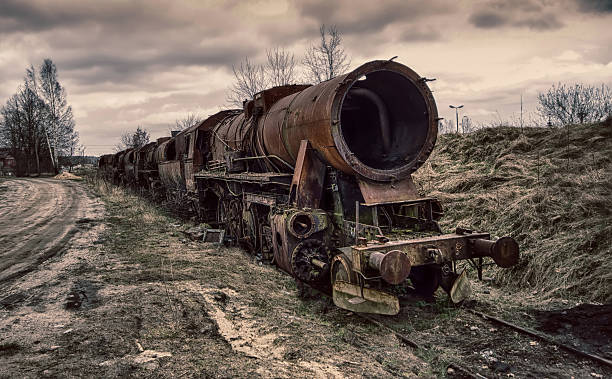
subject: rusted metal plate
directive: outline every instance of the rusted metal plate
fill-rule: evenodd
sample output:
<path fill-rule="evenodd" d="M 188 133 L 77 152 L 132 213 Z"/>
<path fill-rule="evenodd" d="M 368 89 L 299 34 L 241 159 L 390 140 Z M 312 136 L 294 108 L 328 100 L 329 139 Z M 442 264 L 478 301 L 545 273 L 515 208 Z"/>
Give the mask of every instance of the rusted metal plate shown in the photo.
<path fill-rule="evenodd" d="M 182 175 L 181 162 L 175 160 L 173 161 L 168 161 L 159 163 L 159 176 L 162 182 L 167 188 L 175 190 L 178 189 L 185 189 L 185 184 L 184 179 Z"/>
<path fill-rule="evenodd" d="M 225 230 L 223 229 L 205 229 L 203 232 L 203 241 L 206 242 L 210 242 L 217 243 L 219 244 L 223 242 L 225 235 Z"/>
<path fill-rule="evenodd" d="M 292 270 L 290 253 L 289 252 L 289 243 L 288 232 L 286 226 L 286 220 L 283 214 L 276 214 L 271 218 L 272 236 L 272 240 L 274 256 L 275 261 L 278 266 L 289 274 L 293 274 Z"/>
<path fill-rule="evenodd" d="M 269 206 L 271 207 L 276 205 L 278 201 L 277 198 L 278 197 L 259 194 L 249 193 L 245 193 L 244 195 L 244 199 L 246 203 L 247 204 L 254 203 Z"/>
<path fill-rule="evenodd" d="M 271 183 L 275 183 L 280 185 L 289 186 L 292 175 L 281 173 L 230 173 L 202 171 L 194 174 L 194 178 L 210 179 L 214 179 L 228 181 L 234 181 L 264 184 Z"/>
<path fill-rule="evenodd" d="M 187 191 L 192 192 L 196 192 L 197 189 L 195 185 L 195 181 L 193 175 L 194 172 L 193 161 L 192 159 L 185 159 L 183 162 L 184 171 L 184 175 L 186 186 Z"/>
<path fill-rule="evenodd" d="M 368 313 L 388 315 L 395 315 L 399 313 L 400 308 L 399 301 L 397 297 L 388 293 L 370 288 L 363 288 L 358 285 L 349 283 L 342 281 L 336 281 L 333 285 L 333 301 L 335 305 L 341 308 L 355 312 L 362 313 Z"/>
<path fill-rule="evenodd" d="M 410 176 L 402 181 L 390 183 L 380 183 L 364 180 L 359 180 L 359 186 L 365 202 L 365 205 L 372 205 L 378 203 L 394 203 L 418 199 L 418 191 Z"/>
<path fill-rule="evenodd" d="M 290 195 L 293 199 L 295 205 L 299 208 L 311 208 L 315 209 L 319 207 L 325 176 L 325 165 L 315 154 L 307 140 L 302 140 L 291 185 Z"/>

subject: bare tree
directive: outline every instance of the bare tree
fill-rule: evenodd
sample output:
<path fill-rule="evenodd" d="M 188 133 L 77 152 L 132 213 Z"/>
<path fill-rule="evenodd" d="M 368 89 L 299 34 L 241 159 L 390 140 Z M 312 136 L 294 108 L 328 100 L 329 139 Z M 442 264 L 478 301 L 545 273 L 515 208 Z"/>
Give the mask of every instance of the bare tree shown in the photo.
<path fill-rule="evenodd" d="M 463 133 L 465 134 L 469 133 L 473 131 L 473 127 L 472 120 L 467 116 L 463 116 L 461 121 L 461 125 Z"/>
<path fill-rule="evenodd" d="M 295 69 L 295 61 L 294 54 L 277 47 L 266 51 L 267 55 L 267 62 L 265 67 L 266 79 L 266 84 L 273 86 L 279 86 L 291 84 L 296 82 Z"/>
<path fill-rule="evenodd" d="M 14 156 L 18 158 L 18 165 L 17 169 L 19 174 L 41 173 L 43 171 L 57 171 L 57 155 L 61 148 L 59 131 L 68 128 L 68 134 L 73 134 L 74 124 L 70 107 L 66 105 L 63 89 L 57 81 L 56 69 L 50 60 L 46 60 L 42 67 L 47 69 L 41 71 L 39 75 L 32 65 L 26 71 L 23 84 L 1 109 L 0 133 L 4 142 L 9 145 Z"/>
<path fill-rule="evenodd" d="M 254 95 L 270 87 L 291 84 L 297 82 L 296 72 L 295 68 L 296 66 L 294 54 L 287 51 L 281 48 L 277 47 L 266 51 L 267 59 L 266 64 L 258 64 L 253 62 L 247 57 L 242 61 L 238 67 L 232 66 L 235 81 L 229 90 L 226 100 L 230 105 L 242 107 L 244 101 L 253 99 Z"/>
<path fill-rule="evenodd" d="M 553 85 L 548 91 L 538 94 L 539 105 L 538 110 L 543 117 L 546 117 L 553 123 L 564 125 L 577 123 L 601 121 L 612 113 L 612 91 L 607 85 L 603 84 L 599 87 L 592 86 L 581 84 L 575 84 L 571 86 L 559 83 L 557 86 Z"/>
<path fill-rule="evenodd" d="M 115 150 L 120 151 L 127 149 L 136 148 L 146 145 L 149 141 L 150 137 L 148 132 L 140 126 L 138 126 L 135 132 L 123 132 L 120 138 L 120 142 L 116 145 Z"/>
<path fill-rule="evenodd" d="M 252 99 L 256 93 L 261 92 L 266 86 L 265 73 L 264 66 L 251 62 L 248 57 L 245 57 L 245 61 L 241 62 L 239 67 L 232 66 L 233 73 L 235 78 L 235 82 L 229 90 L 226 100 L 229 104 L 240 107 L 242 107 L 243 101 Z"/>
<path fill-rule="evenodd" d="M 85 148 L 79 145 L 79 139 L 78 132 L 73 132 L 69 137 L 66 142 L 66 151 L 63 153 L 68 156 L 67 162 L 69 166 L 69 172 L 72 172 L 73 166 L 77 164 L 78 158 L 77 159 L 78 152 Z"/>
<path fill-rule="evenodd" d="M 306 74 L 309 80 L 316 83 L 331 79 L 344 73 L 351 64 L 341 44 L 342 40 L 341 35 L 334 24 L 326 29 L 325 25 L 321 25 L 320 30 L 320 40 L 319 44 L 311 46 L 307 51 L 303 61 L 307 72 Z"/>
<path fill-rule="evenodd" d="M 65 88 L 59 83 L 57 75 L 57 68 L 51 59 L 45 59 L 39 71 L 40 78 L 39 82 L 41 97 L 45 103 L 48 111 L 47 116 L 47 121 L 44 126 L 47 143 L 52 154 L 54 166 L 57 172 L 58 156 L 61 153 L 67 153 L 70 149 L 70 145 L 75 135 L 74 130 L 74 122 L 72 109 L 67 102 Z"/>
<path fill-rule="evenodd" d="M 174 131 L 178 130 L 179 131 L 183 130 L 200 123 L 205 119 L 198 114 L 189 112 L 183 118 L 175 120 L 175 125 L 169 127 L 170 131 Z"/>

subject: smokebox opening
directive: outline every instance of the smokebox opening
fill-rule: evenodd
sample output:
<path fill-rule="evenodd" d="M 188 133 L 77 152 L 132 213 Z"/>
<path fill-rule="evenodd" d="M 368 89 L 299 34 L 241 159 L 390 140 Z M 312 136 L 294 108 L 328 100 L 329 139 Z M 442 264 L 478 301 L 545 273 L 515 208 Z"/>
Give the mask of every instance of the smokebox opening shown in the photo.
<path fill-rule="evenodd" d="M 399 73 L 386 70 L 367 73 L 366 77 L 356 81 L 346 95 L 341 107 L 341 132 L 348 148 L 362 163 L 374 169 L 389 170 L 404 166 L 416 158 L 426 141 L 429 128 L 429 117 L 425 100 L 417 87 L 411 80 Z"/>

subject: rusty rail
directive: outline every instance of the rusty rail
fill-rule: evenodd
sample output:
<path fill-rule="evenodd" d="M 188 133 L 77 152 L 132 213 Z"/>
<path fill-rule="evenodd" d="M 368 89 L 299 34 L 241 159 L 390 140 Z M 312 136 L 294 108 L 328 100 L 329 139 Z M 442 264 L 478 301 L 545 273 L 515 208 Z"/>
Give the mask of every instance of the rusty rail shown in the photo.
<path fill-rule="evenodd" d="M 572 347 L 554 340 L 552 337 L 548 336 L 531 329 L 519 326 L 510 322 L 504 320 L 476 310 L 465 308 L 468 311 L 487 320 L 503 325 L 528 335 L 532 336 L 559 347 L 560 348 L 576 355 L 591 359 L 605 365 L 612 367 L 612 361 L 598 355 L 581 350 Z"/>
<path fill-rule="evenodd" d="M 385 325 L 379 321 L 365 314 L 355 313 L 358 316 L 363 319 L 368 321 L 373 324 L 392 333 L 403 342 L 412 347 L 417 349 L 428 350 L 428 349 L 418 344 L 409 338 L 405 335 L 397 331 L 390 327 Z"/>

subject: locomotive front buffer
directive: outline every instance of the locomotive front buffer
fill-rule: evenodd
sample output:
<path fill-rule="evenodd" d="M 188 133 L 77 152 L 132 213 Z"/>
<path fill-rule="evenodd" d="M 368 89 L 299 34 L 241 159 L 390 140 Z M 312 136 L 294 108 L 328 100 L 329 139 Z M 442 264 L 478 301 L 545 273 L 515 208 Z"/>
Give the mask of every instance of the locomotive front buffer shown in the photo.
<path fill-rule="evenodd" d="M 477 270 L 478 278 L 482 280 L 482 271 L 485 264 L 484 258 L 489 257 L 500 267 L 507 268 L 517 265 L 519 258 L 519 248 L 517 242 L 510 237 L 503 237 L 492 241 L 490 234 L 458 228 L 454 233 L 411 239 L 400 239 L 391 241 L 380 233 L 380 228 L 370 225 L 360 224 L 357 217 L 355 224 L 351 223 L 356 237 L 354 245 L 338 249 L 340 253 L 334 256 L 330 265 L 330 271 L 334 304 L 344 309 L 356 312 L 395 315 L 400 311 L 399 296 L 406 291 L 408 278 L 417 294 L 430 298 L 438 287 L 444 288 L 453 303 L 460 303 L 471 295 L 471 289 L 466 270 L 458 271 L 457 261 L 465 260 Z"/>

